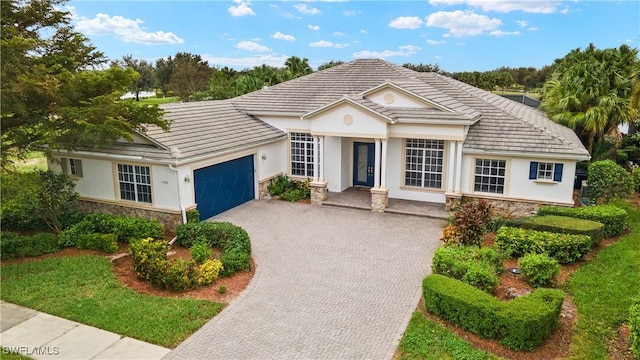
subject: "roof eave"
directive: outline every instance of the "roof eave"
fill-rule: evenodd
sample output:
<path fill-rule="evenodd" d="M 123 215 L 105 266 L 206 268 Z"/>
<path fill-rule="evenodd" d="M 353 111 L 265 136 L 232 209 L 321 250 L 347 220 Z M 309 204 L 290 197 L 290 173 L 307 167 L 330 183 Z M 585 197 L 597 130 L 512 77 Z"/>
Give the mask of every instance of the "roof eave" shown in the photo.
<path fill-rule="evenodd" d="M 511 157 L 515 156 L 520 157 L 530 158 L 547 159 L 566 159 L 580 161 L 586 160 L 590 160 L 591 156 L 587 153 L 571 153 L 559 152 L 551 153 L 533 152 L 511 151 L 498 151 L 477 149 L 464 147 L 463 150 L 463 154 L 484 155 L 509 156 Z"/>

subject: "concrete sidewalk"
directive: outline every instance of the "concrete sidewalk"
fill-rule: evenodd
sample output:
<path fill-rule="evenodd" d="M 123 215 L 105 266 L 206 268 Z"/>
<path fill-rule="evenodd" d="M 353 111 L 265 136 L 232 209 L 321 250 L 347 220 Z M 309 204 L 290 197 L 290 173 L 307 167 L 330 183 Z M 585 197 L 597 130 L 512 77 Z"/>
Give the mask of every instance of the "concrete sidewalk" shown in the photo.
<path fill-rule="evenodd" d="M 61 318 L 9 303 L 0 301 L 0 346 L 35 359 L 160 359 L 171 351 L 169 349 L 137 340 Z"/>

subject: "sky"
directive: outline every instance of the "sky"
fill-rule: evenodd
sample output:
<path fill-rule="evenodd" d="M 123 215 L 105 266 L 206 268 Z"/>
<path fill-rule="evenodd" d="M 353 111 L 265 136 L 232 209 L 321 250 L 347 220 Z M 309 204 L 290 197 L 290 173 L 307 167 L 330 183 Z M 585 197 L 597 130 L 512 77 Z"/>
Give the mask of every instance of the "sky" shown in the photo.
<path fill-rule="evenodd" d="M 381 58 L 396 64 L 413 63 L 438 64 L 443 71 L 451 72 L 492 70 L 502 66 L 542 68 L 576 48 L 584 48 L 592 43 L 599 48 L 619 47 L 623 44 L 640 49 L 640 0 L 606 1 L 571 0 L 567 1 L 519 0 L 330 1 L 251 1 L 243 0 L 221 1 L 173 1 L 70 1 L 63 6 L 71 13 L 75 29 L 89 38 L 92 44 L 113 61 L 128 55 L 151 62 L 181 52 L 199 54 L 213 66 L 226 66 L 240 70 L 264 64 L 281 67 L 289 56 L 306 57 L 313 68 L 332 60 L 350 61 L 359 58 Z"/>

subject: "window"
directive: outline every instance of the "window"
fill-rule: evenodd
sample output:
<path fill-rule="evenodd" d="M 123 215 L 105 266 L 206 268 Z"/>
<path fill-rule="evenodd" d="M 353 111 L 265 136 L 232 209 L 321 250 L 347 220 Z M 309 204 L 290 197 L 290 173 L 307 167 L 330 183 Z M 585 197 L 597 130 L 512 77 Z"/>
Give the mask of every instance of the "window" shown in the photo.
<path fill-rule="evenodd" d="M 142 166 L 123 164 L 117 164 L 120 194 L 120 198 L 123 200 L 127 200 L 148 203 L 152 203 L 151 188 L 151 183 L 150 168 L 147 166 Z"/>
<path fill-rule="evenodd" d="M 405 186 L 412 186 L 438 189 L 442 189 L 443 158 L 444 150 L 444 141 L 440 140 L 414 139 L 407 139 L 405 146 Z"/>
<path fill-rule="evenodd" d="M 313 177 L 314 161 L 313 137 L 307 133 L 290 133 L 291 159 L 291 175 L 298 176 Z"/>
<path fill-rule="evenodd" d="M 79 178 L 83 176 L 82 165 L 82 161 L 78 159 L 73 159 L 61 158 L 61 164 L 62 172 L 73 177 Z"/>
<path fill-rule="evenodd" d="M 530 162 L 530 168 L 529 179 L 534 180 L 546 180 L 551 181 L 558 182 L 562 181 L 563 163 L 537 162 Z"/>
<path fill-rule="evenodd" d="M 504 191 L 506 168 L 506 160 L 486 159 L 475 159 L 474 191 L 503 194 Z"/>

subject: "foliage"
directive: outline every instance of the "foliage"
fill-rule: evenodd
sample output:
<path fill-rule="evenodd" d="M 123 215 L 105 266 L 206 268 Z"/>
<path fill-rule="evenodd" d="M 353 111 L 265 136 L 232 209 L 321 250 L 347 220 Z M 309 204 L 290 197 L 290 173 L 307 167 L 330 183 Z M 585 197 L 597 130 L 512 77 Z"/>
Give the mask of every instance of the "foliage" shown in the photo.
<path fill-rule="evenodd" d="M 133 69 L 140 76 L 130 84 L 128 90 L 135 94 L 135 100 L 139 102 L 139 93 L 142 91 L 152 90 L 155 81 L 153 65 L 145 60 L 138 59 L 134 59 L 132 55 L 125 55 L 122 59 L 122 63 L 123 67 Z"/>
<path fill-rule="evenodd" d="M 517 218 L 506 222 L 506 225 L 521 228 L 534 230 L 568 234 L 589 235 L 592 241 L 592 246 L 598 246 L 604 235 L 604 224 L 594 221 L 565 216 L 551 215 L 538 216 Z"/>
<path fill-rule="evenodd" d="M 497 231 L 495 242 L 497 248 L 507 257 L 520 257 L 530 253 L 541 254 L 546 254 L 563 264 L 572 263 L 580 259 L 590 251 L 592 242 L 589 236 L 585 235 L 581 235 L 565 234 L 540 231 L 504 226 Z"/>
<path fill-rule="evenodd" d="M 175 347 L 212 318 L 223 308 L 223 304 L 204 300 L 199 300 L 183 297 L 160 297 L 138 293 L 122 285 L 112 271 L 112 265 L 104 256 L 83 256 L 59 257 L 2 266 L 0 296 L 6 301 L 81 323 L 87 324 L 125 336 L 156 344 L 165 347 Z"/>
<path fill-rule="evenodd" d="M 436 274 L 441 274 L 464 282 L 491 294 L 499 282 L 497 275 L 502 271 L 502 258 L 494 248 L 484 248 L 457 246 L 445 246 L 437 249 L 432 260 L 432 271 Z"/>
<path fill-rule="evenodd" d="M 186 212 L 187 223 L 192 223 L 199 222 L 200 220 L 200 214 L 198 210 L 196 209 L 192 209 L 187 211 Z"/>
<path fill-rule="evenodd" d="M 193 261 L 189 261 L 179 258 L 174 258 L 169 261 L 165 261 L 165 266 L 160 276 L 152 277 L 152 284 L 157 287 L 168 289 L 174 291 L 185 291 L 193 288 L 198 284 L 197 281 L 198 274 L 195 262 Z"/>
<path fill-rule="evenodd" d="M 462 245 L 474 245 L 479 246 L 482 242 L 482 236 L 486 231 L 486 225 L 490 218 L 491 210 L 491 206 L 485 199 L 480 199 L 482 200 L 465 203 L 454 213 L 453 224 L 457 229 L 459 242 Z"/>
<path fill-rule="evenodd" d="M 634 302 L 629 309 L 629 324 L 631 339 L 631 348 L 633 355 L 635 359 L 640 359 L 640 297 L 636 297 Z"/>
<path fill-rule="evenodd" d="M 487 222 L 485 226 L 486 230 L 487 231 L 493 233 L 497 232 L 498 229 L 502 226 L 506 225 L 508 221 L 508 219 L 502 216 L 492 216 Z"/>
<path fill-rule="evenodd" d="M 339 61 L 341 60 L 336 61 L 332 60 L 331 61 L 324 63 L 318 66 L 317 70 L 320 71 L 334 67 L 340 65 L 344 64 L 344 61 Z"/>
<path fill-rule="evenodd" d="M 198 285 L 207 285 L 213 283 L 217 279 L 220 272 L 223 268 L 222 261 L 215 259 L 208 259 L 199 266 L 198 270 L 198 274 L 196 280 Z"/>
<path fill-rule="evenodd" d="M 509 302 L 502 302 L 490 295 L 460 281 L 440 275 L 435 274 L 426 277 L 423 281 L 423 293 L 425 308 L 436 315 L 484 338 L 497 339 L 505 346 L 513 350 L 531 350 L 542 343 L 555 330 L 565 294 L 560 290 L 548 289 L 538 289 L 531 294 L 521 297 Z"/>
<path fill-rule="evenodd" d="M 286 174 L 281 174 L 270 180 L 267 188 L 271 196 L 279 196 L 280 199 L 292 202 L 295 202 L 302 199 L 310 199 L 310 181 L 308 178 L 305 182 L 294 179 L 289 179 Z"/>
<path fill-rule="evenodd" d="M 82 234 L 78 236 L 76 241 L 76 245 L 78 249 L 86 249 L 99 250 L 108 253 L 115 253 L 118 249 L 117 237 L 113 234 L 87 233 L 89 234 Z"/>
<path fill-rule="evenodd" d="M 447 225 L 443 230 L 440 240 L 444 242 L 447 245 L 455 245 L 460 244 L 460 233 L 457 227 L 453 225 Z"/>
<path fill-rule="evenodd" d="M 284 65 L 287 70 L 288 78 L 287 80 L 292 79 L 303 76 L 313 73 L 313 70 L 309 64 L 307 58 L 302 59 L 296 56 L 291 56 L 285 61 Z"/>
<path fill-rule="evenodd" d="M 147 238 L 162 239 L 164 236 L 164 228 L 157 220 L 144 218 L 138 218 L 100 213 L 95 213 L 86 216 L 82 221 L 74 225 L 70 228 L 62 232 L 60 238 L 60 245 L 65 246 L 72 246 L 76 244 L 76 239 L 80 236 L 84 234 L 98 233 L 103 234 L 115 234 L 119 242 L 127 242 Z"/>
<path fill-rule="evenodd" d="M 138 278 L 150 281 L 155 284 L 161 284 L 161 278 L 167 265 L 167 260 L 168 244 L 164 241 L 149 238 L 130 241 L 129 248 L 132 257 L 134 269 Z"/>
<path fill-rule="evenodd" d="M 471 344 L 457 336 L 449 330 L 426 317 L 421 311 L 415 311 L 401 340 L 399 345 L 400 359 L 423 359 L 427 360 L 452 359 L 471 359 L 475 360 L 496 359 L 492 354 L 474 348 Z"/>
<path fill-rule="evenodd" d="M 619 165 L 610 160 L 594 161 L 589 167 L 588 176 L 587 180 L 589 197 L 597 204 L 607 204 L 616 198 L 625 199 L 629 197 L 633 192 L 633 180 L 627 171 Z"/>
<path fill-rule="evenodd" d="M 443 72 L 438 64 L 425 64 L 421 63 L 417 64 L 408 63 L 404 63 L 402 66 L 411 70 L 419 72 L 433 72 L 437 73 L 442 74 Z"/>
<path fill-rule="evenodd" d="M 168 87 L 172 91 L 183 101 L 189 101 L 194 93 L 205 89 L 213 71 L 209 66 L 207 61 L 202 59 L 200 55 L 178 52 L 173 60 L 173 68 L 171 72 L 170 81 Z"/>
<path fill-rule="evenodd" d="M 191 256 L 194 261 L 199 264 L 203 264 L 207 260 L 211 258 L 212 251 L 210 247 L 207 243 L 205 239 L 195 242 L 190 249 Z"/>
<path fill-rule="evenodd" d="M 286 174 L 281 174 L 273 178 L 272 178 L 267 186 L 268 193 L 272 196 L 278 196 L 284 193 L 289 187 L 289 180 Z"/>
<path fill-rule="evenodd" d="M 55 234 L 49 233 L 39 233 L 29 236 L 22 236 L 15 233 L 7 232 L 2 232 L 0 236 L 0 259 L 4 260 L 19 257 L 31 257 L 58 251 L 57 240 Z"/>
<path fill-rule="evenodd" d="M 88 39 L 74 30 L 71 24 L 71 14 L 63 9 L 65 0 L 35 0 L 31 1 L 1 1 L 1 51 L 0 72 L 2 98 L 0 164 L 5 169 L 15 158 L 23 159 L 29 151 L 40 149 L 49 154 L 58 149 L 73 149 L 109 145 L 120 139 L 132 140 L 132 130 L 144 131 L 145 125 L 152 124 L 167 129 L 169 124 L 162 118 L 162 110 L 155 106 L 140 106 L 118 99 L 138 76 L 135 71 L 114 65 L 103 70 L 94 70 L 106 61 L 103 55 L 88 43 Z"/>
<path fill-rule="evenodd" d="M 521 269 L 523 276 L 530 285 L 536 288 L 549 285 L 554 285 L 556 277 L 560 274 L 560 266 L 557 260 L 554 259 L 545 254 L 527 254 L 518 260 L 518 265 Z"/>
<path fill-rule="evenodd" d="M 555 215 L 572 217 L 590 220 L 604 224 L 604 237 L 610 237 L 620 235 L 627 226 L 627 219 L 628 215 L 626 211 L 613 205 L 600 205 L 596 206 L 593 206 L 574 208 L 543 206 L 538 211 L 538 215 Z"/>
<path fill-rule="evenodd" d="M 217 291 L 221 294 L 225 294 L 227 291 L 227 287 L 223 285 L 222 285 L 218 287 Z"/>
<path fill-rule="evenodd" d="M 79 209 L 77 201 L 78 195 L 74 190 L 74 184 L 67 176 L 60 174 L 55 174 L 49 171 L 38 170 L 33 172 L 23 173 L 17 173 L 4 171 L 0 172 L 1 184 L 0 221 L 4 230 L 16 231 L 20 232 L 52 230 L 57 232 L 81 220 L 83 216 Z"/>
<path fill-rule="evenodd" d="M 637 167 L 633 169 L 632 175 L 634 184 L 634 188 L 635 192 L 640 192 L 640 167 Z"/>

